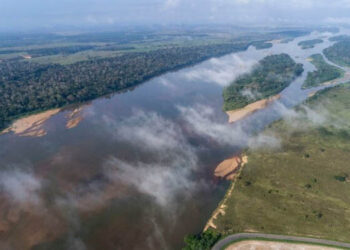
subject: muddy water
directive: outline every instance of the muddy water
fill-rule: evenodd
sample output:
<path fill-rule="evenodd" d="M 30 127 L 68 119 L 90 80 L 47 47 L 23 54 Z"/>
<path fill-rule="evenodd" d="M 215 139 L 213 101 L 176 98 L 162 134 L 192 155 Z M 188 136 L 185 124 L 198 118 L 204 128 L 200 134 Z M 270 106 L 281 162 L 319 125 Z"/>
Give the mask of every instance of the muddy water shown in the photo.
<path fill-rule="evenodd" d="M 308 71 L 315 69 L 306 59 L 332 44 L 326 39 L 313 49 L 302 50 L 296 45 L 299 41 L 327 35 L 314 33 L 286 44 L 275 44 L 271 49 L 255 50 L 252 46 L 246 51 L 209 60 L 195 66 L 155 78 L 131 90 L 93 101 L 82 110 L 83 120 L 74 128 L 66 129 L 66 120 L 70 110 L 65 110 L 45 122 L 46 137 L 26 137 L 10 134 L 0 136 L 0 181 L 1 185 L 0 204 L 0 247 L 12 247 L 16 249 L 178 249 L 183 245 L 183 236 L 201 231 L 210 215 L 222 197 L 228 184 L 213 178 L 213 171 L 216 165 L 248 145 L 252 134 L 282 116 L 282 108 L 290 108 L 304 100 L 312 90 L 302 91 L 301 87 Z M 276 103 L 233 125 L 227 124 L 227 116 L 222 110 L 222 89 L 240 73 L 248 72 L 254 64 L 265 56 L 282 52 L 290 54 L 296 61 L 304 64 L 305 73 L 282 92 L 282 98 Z"/>

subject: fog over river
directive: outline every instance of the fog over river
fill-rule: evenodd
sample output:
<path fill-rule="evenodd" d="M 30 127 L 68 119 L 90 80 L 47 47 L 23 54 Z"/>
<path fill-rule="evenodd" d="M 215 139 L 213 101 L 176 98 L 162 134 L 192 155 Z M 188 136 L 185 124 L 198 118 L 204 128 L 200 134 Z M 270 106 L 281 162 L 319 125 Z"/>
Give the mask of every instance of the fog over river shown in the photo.
<path fill-rule="evenodd" d="M 0 136 L 0 249 L 24 249 L 34 245 L 38 249 L 180 249 L 183 245 L 183 239 L 186 234 L 200 232 L 224 194 L 229 182 L 214 178 L 213 171 L 220 162 L 247 147 L 278 146 L 278 140 L 272 136 L 260 135 L 256 133 L 275 120 L 291 113 L 290 108 L 306 99 L 308 94 L 318 89 L 300 90 L 308 71 L 314 70 L 314 66 L 306 59 L 311 55 L 319 52 L 333 44 L 327 40 L 333 34 L 325 33 L 313 33 L 288 43 L 274 42 L 273 48 L 260 50 L 251 47 L 246 51 L 208 60 L 200 64 L 157 77 L 131 90 L 115 94 L 108 98 L 101 98 L 83 106 L 80 112 L 82 120 L 75 128 L 66 129 L 67 117 L 75 107 L 64 110 L 50 118 L 44 125 L 47 135 L 40 137 L 19 136 L 11 133 Z M 227 85 L 240 74 L 250 71 L 255 63 L 267 55 L 287 52 L 296 62 L 303 63 L 305 72 L 282 92 L 281 99 L 245 119 L 234 124 L 228 124 L 226 115 L 222 110 L 223 101 L 222 94 L 223 87 Z M 311 49 L 303 50 L 296 44 L 301 41 L 320 37 L 325 41 Z"/>

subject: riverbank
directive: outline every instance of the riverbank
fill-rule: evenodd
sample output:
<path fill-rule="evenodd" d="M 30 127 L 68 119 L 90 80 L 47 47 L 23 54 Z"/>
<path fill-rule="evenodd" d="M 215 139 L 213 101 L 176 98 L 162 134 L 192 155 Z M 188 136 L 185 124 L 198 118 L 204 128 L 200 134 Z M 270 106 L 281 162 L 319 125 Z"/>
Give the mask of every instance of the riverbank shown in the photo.
<path fill-rule="evenodd" d="M 233 123 L 238 121 L 252 114 L 257 111 L 265 108 L 271 103 L 281 98 L 281 95 L 280 94 L 255 102 L 248 105 L 243 108 L 229 111 L 226 111 L 227 116 L 228 114 L 228 119 L 229 123 Z"/>
<path fill-rule="evenodd" d="M 214 173 L 215 176 L 218 177 L 225 178 L 232 181 L 232 182 L 224 198 L 212 215 L 205 226 L 204 231 L 206 231 L 210 228 L 216 229 L 217 228 L 214 222 L 217 218 L 220 215 L 224 215 L 226 207 L 227 207 L 226 202 L 230 196 L 231 196 L 235 186 L 235 181 L 239 176 L 241 172 L 243 167 L 248 163 L 248 157 L 245 155 L 240 155 L 226 160 L 219 164 L 216 169 Z"/>
<path fill-rule="evenodd" d="M 349 155 L 344 153 L 350 149 L 349 138 L 349 126 L 350 114 L 348 109 L 350 92 L 349 84 L 345 84 L 334 88 L 323 90 L 294 111 L 299 114 L 292 120 L 274 122 L 264 133 L 272 134 L 281 141 L 281 146 L 278 150 L 265 148 L 254 150 L 248 150 L 249 163 L 244 167 L 235 183 L 234 191 L 227 191 L 231 194 L 224 198 L 225 209 L 211 221 L 215 225 L 216 232 L 226 235 L 243 232 L 254 232 L 305 236 L 346 242 L 348 238 L 346 233 L 349 229 L 349 225 L 343 218 L 349 216 L 347 208 L 350 204 L 348 182 L 348 169 Z M 321 117 L 317 121 L 312 118 Z M 311 111 L 313 116 L 309 116 Z"/>
<path fill-rule="evenodd" d="M 60 112 L 62 110 L 57 108 L 58 109 L 53 109 L 49 110 L 36 114 L 27 116 L 16 120 L 7 128 L 0 132 L 0 135 L 12 132 L 17 135 L 22 136 L 40 137 L 45 135 L 48 133 L 47 132 L 44 127 L 45 122 L 53 116 Z"/>
<path fill-rule="evenodd" d="M 11 132 L 18 136 L 31 137 L 41 137 L 47 135 L 47 131 L 45 128 L 45 123 L 51 118 L 56 115 L 60 112 L 65 111 L 60 108 L 57 108 L 22 117 L 17 119 L 9 126 L 0 132 L 0 136 Z M 65 125 L 66 129 L 71 129 L 77 127 L 84 118 L 83 112 L 87 104 L 86 104 L 71 110 L 66 116 L 65 114 L 66 123 Z"/>

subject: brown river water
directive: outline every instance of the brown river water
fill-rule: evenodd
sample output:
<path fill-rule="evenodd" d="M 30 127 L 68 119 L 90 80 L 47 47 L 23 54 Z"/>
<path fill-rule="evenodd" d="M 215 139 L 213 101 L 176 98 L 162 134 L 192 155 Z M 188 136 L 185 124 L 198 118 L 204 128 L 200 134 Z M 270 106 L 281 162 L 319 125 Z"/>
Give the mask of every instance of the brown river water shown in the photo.
<path fill-rule="evenodd" d="M 306 60 L 310 56 L 333 44 L 326 39 L 332 34 L 313 33 L 308 36 L 299 38 L 286 44 L 275 43 L 271 49 L 259 50 L 251 47 L 246 51 L 208 60 L 200 64 L 177 71 L 168 73 L 144 83 L 133 89 L 98 99 L 81 107 L 78 111 L 71 113 L 76 107 L 70 107 L 54 115 L 44 123 L 42 136 L 21 136 L 10 132 L 0 136 L 0 249 L 182 249 L 184 235 L 200 232 L 223 196 L 229 183 L 215 178 L 213 174 L 215 168 L 221 161 L 250 146 L 259 147 L 273 142 L 273 138 L 261 138 L 256 133 L 273 121 L 280 118 L 286 110 L 303 101 L 313 89 L 304 91 L 300 89 L 307 73 L 315 68 Z M 296 61 L 304 64 L 305 72 L 282 92 L 282 98 L 275 103 L 234 124 L 228 124 L 226 115 L 222 110 L 222 89 L 241 73 L 248 72 L 255 63 L 265 56 L 284 52 L 290 54 Z M 323 36 L 325 42 L 310 50 L 302 50 L 296 45 L 299 41 Z M 66 127 L 69 116 L 76 119 L 70 123 L 70 129 Z"/>

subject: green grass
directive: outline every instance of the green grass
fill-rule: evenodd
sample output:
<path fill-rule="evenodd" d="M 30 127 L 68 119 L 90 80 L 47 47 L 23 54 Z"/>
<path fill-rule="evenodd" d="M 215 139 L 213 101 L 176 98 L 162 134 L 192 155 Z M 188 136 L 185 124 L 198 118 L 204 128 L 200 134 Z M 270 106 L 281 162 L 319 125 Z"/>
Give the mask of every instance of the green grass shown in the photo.
<path fill-rule="evenodd" d="M 319 86 L 328 81 L 330 81 L 338 78 L 343 76 L 345 72 L 341 69 L 335 66 L 331 65 L 327 63 L 326 62 L 321 54 L 315 54 L 311 56 L 312 62 L 312 63 L 316 68 L 316 70 L 308 73 L 307 78 L 303 85 L 303 88 L 307 88 Z"/>
<path fill-rule="evenodd" d="M 310 108 L 314 108 L 327 114 L 327 119 L 322 125 L 315 125 L 305 118 L 293 119 L 294 127 L 290 121 L 278 121 L 266 129 L 265 133 L 272 134 L 281 140 L 281 149 L 247 150 L 249 161 L 242 171 L 232 195 L 227 201 L 226 215 L 217 218 L 215 222 L 218 232 L 225 235 L 243 232 L 257 232 L 310 237 L 349 242 L 350 220 L 350 182 L 337 180 L 334 176 L 345 176 L 350 174 L 350 91 L 349 84 L 328 90 L 322 91 L 305 104 Z M 303 113 L 304 108 L 298 107 L 299 112 Z"/>

